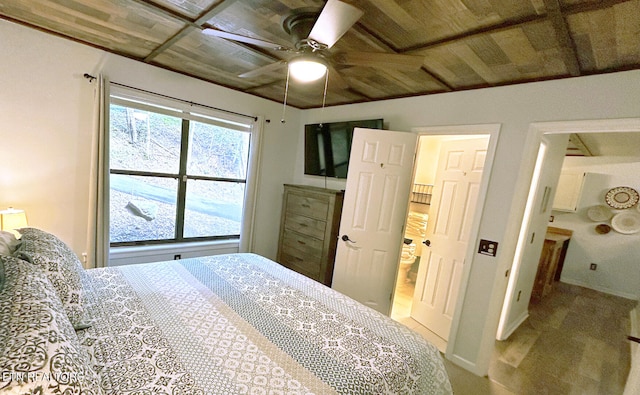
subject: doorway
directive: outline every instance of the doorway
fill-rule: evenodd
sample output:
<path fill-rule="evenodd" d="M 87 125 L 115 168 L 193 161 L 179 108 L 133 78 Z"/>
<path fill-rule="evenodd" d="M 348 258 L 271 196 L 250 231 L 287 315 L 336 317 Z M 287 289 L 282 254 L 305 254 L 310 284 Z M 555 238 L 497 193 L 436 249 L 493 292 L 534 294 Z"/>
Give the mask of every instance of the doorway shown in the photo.
<path fill-rule="evenodd" d="M 466 326 L 459 324 L 463 316 L 462 307 L 464 303 L 470 275 L 478 260 L 494 259 L 496 250 L 485 252 L 490 258 L 480 256 L 475 247 L 479 244 L 479 231 L 488 192 L 488 186 L 501 128 L 501 124 L 478 124 L 474 125 L 439 126 L 413 128 L 411 133 L 382 130 L 355 129 L 353 150 L 359 154 L 351 157 L 339 233 L 341 236 L 337 248 L 332 287 L 361 302 L 369 305 L 386 315 L 390 315 L 400 256 L 400 245 L 403 239 L 404 223 L 407 214 L 412 176 L 414 169 L 414 150 L 406 146 L 410 139 L 415 145 L 420 135 L 458 135 L 471 136 L 486 135 L 490 136 L 485 158 L 482 181 L 477 190 L 477 199 L 472 220 L 467 223 L 468 246 L 465 250 L 456 303 L 450 303 L 452 318 L 446 350 L 446 358 L 471 371 L 475 371 L 469 360 L 458 353 L 460 345 L 468 343 L 469 339 L 460 335 Z M 401 194 L 396 187 L 401 177 L 403 184 Z M 370 234 L 366 228 L 371 222 L 374 226 Z M 402 167 L 402 173 L 394 174 L 397 167 Z M 377 191 L 378 186 L 388 191 Z M 404 174 L 408 175 L 404 186 Z"/>
<path fill-rule="evenodd" d="M 587 208 L 604 205 L 604 194 L 617 183 L 625 184 L 624 176 L 623 157 L 631 157 L 630 153 L 614 154 L 617 149 L 621 152 L 628 149 L 630 145 L 636 147 L 634 142 L 621 143 L 619 149 L 611 142 L 620 141 L 622 135 L 633 136 L 635 142 L 640 134 L 640 123 L 629 120 L 610 120 L 560 123 L 540 126 L 538 138 L 538 156 L 529 188 L 529 196 L 520 233 L 496 339 L 504 341 L 528 316 L 528 304 L 536 275 L 544 237 L 538 237 L 535 243 L 530 242 L 537 234 L 544 235 L 548 227 L 577 229 L 573 243 L 581 243 L 581 249 L 572 248 L 569 258 L 587 260 L 586 266 L 581 268 L 570 266 L 568 275 L 563 280 L 575 285 L 585 286 L 608 293 L 628 298 L 636 298 L 635 288 L 631 283 L 626 288 L 610 287 L 611 281 L 634 282 L 634 275 L 619 275 L 626 263 L 613 258 L 618 250 L 627 250 L 632 247 L 620 245 L 624 241 L 606 224 L 611 233 L 603 237 L 593 228 L 597 225 L 587 218 Z M 580 173 L 582 181 L 589 190 L 573 210 L 552 211 L 554 205 L 553 198 L 556 192 L 563 162 L 568 171 Z M 595 153 L 589 157 L 565 156 L 569 135 L 578 132 L 585 135 L 599 135 L 601 139 L 607 141 L 606 155 Z M 548 211 L 534 218 L 545 194 L 548 190 L 552 190 Z M 596 261 L 600 264 L 595 271 L 589 264 Z M 540 154 L 546 150 L 555 150 L 555 153 Z M 610 268 L 606 266 L 607 261 L 616 261 L 615 265 L 611 262 Z M 552 217 L 555 222 L 548 222 Z"/>
<path fill-rule="evenodd" d="M 612 210 L 604 204 L 607 191 L 618 185 L 637 185 L 638 155 L 637 151 L 639 130 L 610 130 L 612 125 L 605 125 L 606 135 L 596 128 L 577 137 L 590 144 L 583 155 L 569 154 L 573 144 L 566 145 L 572 131 L 541 134 L 538 158 L 530 188 L 526 212 L 533 211 L 531 215 L 525 214 L 520 238 L 531 246 L 532 235 L 567 230 L 571 232 L 573 247 L 564 266 L 549 271 L 552 288 L 540 295 L 530 291 L 538 285 L 538 276 L 544 272 L 546 261 L 540 257 L 540 249 L 524 249 L 519 260 L 521 268 L 513 267 L 514 280 L 505 299 L 504 317 L 511 319 L 499 326 L 505 333 L 498 332 L 497 339 L 507 341 L 496 343 L 496 354 L 488 375 L 492 380 L 507 384 L 515 374 L 526 379 L 510 382 L 522 388 L 509 388 L 519 393 L 524 388 L 541 392 L 586 392 L 606 388 L 608 393 L 623 393 L 628 347 L 624 340 L 626 333 L 622 324 L 629 316 L 629 311 L 637 302 L 637 285 L 640 281 L 637 271 L 637 252 L 634 240 L 609 228 L 609 216 L 594 216 L 590 208 L 599 208 L 613 215 L 624 210 Z M 566 368 L 557 373 L 584 378 L 570 383 L 553 379 L 556 372 L 548 371 L 543 374 L 544 368 L 552 365 L 552 361 L 565 361 Z M 534 219 L 548 190 L 554 191 L 548 199 L 549 212 L 541 212 L 541 227 L 536 228 Z M 577 191 L 572 182 L 558 182 L 560 173 L 566 176 L 581 175 Z M 542 150 L 547 150 L 548 161 L 540 161 Z M 633 261 L 634 270 L 626 269 L 625 260 Z M 539 169 L 556 174 L 536 176 Z M 521 315 L 516 303 L 520 301 L 526 310 Z M 527 368 L 536 371 L 536 376 L 527 377 Z M 631 124 L 628 122 L 612 121 L 613 126 Z M 545 239 L 555 240 L 554 234 L 547 233 Z M 588 344 L 589 356 L 580 350 Z M 550 343 L 559 346 L 545 349 Z M 600 345 L 601 355 L 594 353 Z M 606 366 L 598 363 L 608 359 Z M 509 377 L 503 375 L 508 367 Z M 603 122 L 593 122 L 601 127 Z M 598 146 L 605 141 L 607 146 Z M 604 226 L 605 232 L 598 232 Z"/>
<path fill-rule="evenodd" d="M 405 222 L 405 232 L 396 280 L 391 316 L 419 333 L 437 346 L 441 351 L 445 351 L 461 282 L 466 252 L 476 239 L 470 232 L 477 209 L 486 156 L 489 144 L 489 135 L 467 134 L 433 135 L 424 134 L 419 137 L 417 154 L 408 210 Z"/>

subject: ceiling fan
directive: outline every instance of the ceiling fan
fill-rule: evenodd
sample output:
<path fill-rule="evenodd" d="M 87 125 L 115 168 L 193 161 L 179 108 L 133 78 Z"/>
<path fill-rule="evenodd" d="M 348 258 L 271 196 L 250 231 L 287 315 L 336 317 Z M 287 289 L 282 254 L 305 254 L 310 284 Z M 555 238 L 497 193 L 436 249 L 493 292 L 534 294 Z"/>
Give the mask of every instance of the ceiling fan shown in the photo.
<path fill-rule="evenodd" d="M 275 43 L 211 28 L 202 29 L 204 34 L 252 45 L 272 50 L 289 52 L 297 54 L 290 60 L 282 60 L 239 75 L 242 78 L 252 78 L 268 72 L 275 71 L 288 65 L 289 73 L 293 78 L 303 82 L 314 81 L 324 76 L 329 68 L 334 69 L 334 65 L 364 66 L 371 67 L 385 67 L 408 70 L 419 70 L 423 63 L 423 58 L 418 56 L 388 53 L 364 52 L 344 52 L 332 54 L 328 51 L 356 22 L 363 15 L 363 11 L 354 6 L 338 0 L 328 0 L 320 13 L 315 9 L 304 8 L 296 10 L 290 15 L 283 19 L 282 26 L 284 30 L 292 39 L 294 47 L 285 47 Z"/>

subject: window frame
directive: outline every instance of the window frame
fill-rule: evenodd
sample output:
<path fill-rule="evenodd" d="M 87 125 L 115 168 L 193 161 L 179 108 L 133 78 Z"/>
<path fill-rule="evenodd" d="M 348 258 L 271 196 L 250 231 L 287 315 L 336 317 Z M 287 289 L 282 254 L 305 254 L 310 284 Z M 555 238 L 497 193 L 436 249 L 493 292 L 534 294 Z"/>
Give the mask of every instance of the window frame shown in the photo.
<path fill-rule="evenodd" d="M 105 169 L 109 180 L 113 174 L 131 175 L 135 176 L 168 178 L 177 180 L 176 211 L 174 238 L 117 242 L 111 242 L 108 236 L 110 248 L 161 245 L 169 246 L 173 244 L 219 241 L 237 241 L 240 252 L 249 251 L 253 240 L 252 233 L 258 171 L 257 166 L 260 154 L 260 130 L 261 118 L 213 109 L 209 107 L 127 87 L 112 87 L 106 104 L 109 123 L 107 140 L 110 141 L 110 112 L 112 104 L 174 117 L 181 119 L 180 166 L 177 174 L 134 170 L 112 169 L 109 160 L 112 151 L 107 143 Z M 244 184 L 244 194 L 240 234 L 211 236 L 184 237 L 184 225 L 186 202 L 186 185 L 189 180 L 200 180 L 239 183 Z M 199 122 L 247 133 L 249 137 L 247 165 L 245 179 L 187 174 L 191 122 Z M 110 213 L 110 181 L 105 187 L 105 212 Z M 110 229 L 111 218 L 109 213 L 106 229 Z"/>

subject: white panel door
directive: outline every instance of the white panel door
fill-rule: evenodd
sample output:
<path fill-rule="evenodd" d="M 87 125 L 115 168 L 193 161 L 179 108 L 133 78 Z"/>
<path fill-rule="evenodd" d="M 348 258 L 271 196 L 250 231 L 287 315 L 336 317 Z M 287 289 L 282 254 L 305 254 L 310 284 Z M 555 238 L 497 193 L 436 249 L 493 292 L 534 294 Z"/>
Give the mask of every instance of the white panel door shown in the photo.
<path fill-rule="evenodd" d="M 403 238 L 403 230 L 408 204 L 417 139 L 418 135 L 411 133 L 356 128 L 354 133 L 347 180 L 332 284 L 333 288 L 360 302 L 388 315 L 391 307 L 391 296 L 393 292 Z"/>
<path fill-rule="evenodd" d="M 443 339 L 448 340 L 450 330 L 463 270 L 463 266 L 480 186 L 488 144 L 488 137 L 470 139 L 443 141 L 439 155 L 426 233 L 426 240 L 422 250 L 412 306 L 411 316 Z"/>

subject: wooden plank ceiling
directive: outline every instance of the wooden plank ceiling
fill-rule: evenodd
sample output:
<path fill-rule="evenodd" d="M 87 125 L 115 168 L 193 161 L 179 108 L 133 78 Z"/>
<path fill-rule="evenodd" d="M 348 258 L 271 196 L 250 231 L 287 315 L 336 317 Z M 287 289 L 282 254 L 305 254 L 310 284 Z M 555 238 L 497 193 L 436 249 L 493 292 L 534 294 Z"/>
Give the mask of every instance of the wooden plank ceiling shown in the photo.
<path fill-rule="evenodd" d="M 335 66 L 329 75 L 326 105 L 334 105 L 454 91 L 627 70 L 640 68 L 640 0 L 347 0 L 365 12 L 358 22 L 329 50 L 330 54 L 359 51 L 419 55 L 425 60 L 418 71 L 404 71 L 393 67 Z M 294 44 L 282 27 L 282 20 L 297 9 L 311 7 L 320 10 L 325 3 L 320 0 L 1 0 L 0 17 L 124 56 L 282 103 L 285 91 L 286 68 L 280 68 L 252 78 L 242 78 L 238 75 L 293 56 L 291 52 L 270 50 L 202 34 L 202 28 L 211 28 L 260 39 L 291 48 Z M 291 81 L 287 103 L 298 108 L 322 107 L 324 85 L 322 81 L 304 84 Z"/>

